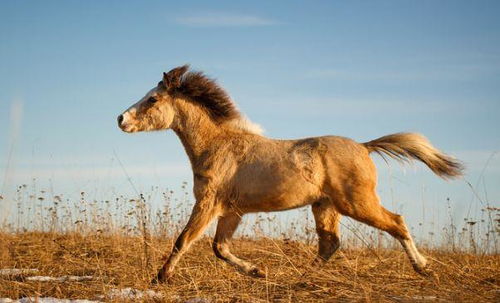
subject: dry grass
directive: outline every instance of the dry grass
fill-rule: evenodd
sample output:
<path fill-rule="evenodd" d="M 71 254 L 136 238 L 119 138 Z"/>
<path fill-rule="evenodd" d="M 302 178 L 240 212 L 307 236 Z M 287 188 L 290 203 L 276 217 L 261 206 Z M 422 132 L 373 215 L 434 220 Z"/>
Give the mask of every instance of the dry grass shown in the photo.
<path fill-rule="evenodd" d="M 180 198 L 172 192 L 154 188 L 148 193 L 132 199 L 121 195 L 102 200 L 92 199 L 84 192 L 72 198 L 37 189 L 36 184 L 19 186 L 13 198 L 0 200 L 16 207 L 9 220 L 0 227 L 0 268 L 37 268 L 40 275 L 56 277 L 69 275 L 94 277 L 92 281 L 70 282 L 50 282 L 28 281 L 26 276 L 0 276 L 0 298 L 47 297 L 117 301 L 124 300 L 105 297 L 111 289 L 131 288 L 142 290 L 155 290 L 163 295 L 163 302 L 182 302 L 195 298 L 207 300 L 197 302 L 337 302 L 341 301 L 380 302 L 451 301 L 500 302 L 500 257 L 498 253 L 500 229 L 500 210 L 485 202 L 479 219 L 466 218 L 456 224 L 450 215 L 450 222 L 439 233 L 443 239 L 437 242 L 433 235 L 421 245 L 435 274 L 434 278 L 425 278 L 415 274 L 400 246 L 392 239 L 371 228 L 348 221 L 343 222 L 342 247 L 327 264 L 316 266 L 311 265 L 316 253 L 316 238 L 310 209 L 301 210 L 297 219 L 285 223 L 273 214 L 266 216 L 258 216 L 249 224 L 243 224 L 238 237 L 232 243 L 233 253 L 256 264 L 267 272 L 267 279 L 257 279 L 245 276 L 215 257 L 211 249 L 211 238 L 207 237 L 197 241 L 181 260 L 171 284 L 151 286 L 150 281 L 171 250 L 175 238 L 185 224 L 193 204 L 187 193 L 187 184 L 183 183 Z M 151 207 L 154 203 L 162 205 L 159 210 Z"/>
<path fill-rule="evenodd" d="M 96 280 L 84 282 L 38 282 L 26 281 L 21 277 L 14 278 L 0 277 L 0 297 L 18 298 L 28 296 L 49 296 L 63 298 L 81 298 L 94 299 L 111 288 L 133 287 L 139 289 L 154 289 L 164 294 L 166 301 L 182 301 L 195 297 L 208 299 L 215 302 L 267 302 L 372 301 L 407 302 L 420 301 L 453 301 L 500 302 L 500 257 L 496 255 L 478 255 L 433 251 L 426 251 L 436 276 L 429 279 L 414 274 L 402 250 L 376 249 L 339 250 L 332 260 L 324 266 L 311 266 L 316 247 L 299 242 L 264 239 L 257 240 L 239 239 L 234 241 L 233 248 L 235 253 L 258 264 L 267 271 L 268 279 L 257 279 L 244 276 L 214 257 L 208 237 L 197 242 L 181 261 L 176 275 L 170 284 L 151 286 L 149 281 L 172 244 L 172 239 L 167 240 L 151 239 L 149 250 L 152 265 L 148 267 L 142 237 L 107 236 L 96 233 L 92 235 L 29 232 L 25 233 L 0 233 L 0 268 L 38 268 L 41 275 L 55 276 L 68 275 L 93 275 Z"/>

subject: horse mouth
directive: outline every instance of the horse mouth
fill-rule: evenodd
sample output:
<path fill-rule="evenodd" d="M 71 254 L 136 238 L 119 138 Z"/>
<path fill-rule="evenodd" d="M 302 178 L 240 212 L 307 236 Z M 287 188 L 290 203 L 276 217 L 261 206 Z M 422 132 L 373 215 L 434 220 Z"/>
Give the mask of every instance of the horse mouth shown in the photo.
<path fill-rule="evenodd" d="M 131 133 L 136 131 L 136 129 L 133 125 L 127 124 L 123 124 L 119 126 L 122 131 L 124 132 Z"/>

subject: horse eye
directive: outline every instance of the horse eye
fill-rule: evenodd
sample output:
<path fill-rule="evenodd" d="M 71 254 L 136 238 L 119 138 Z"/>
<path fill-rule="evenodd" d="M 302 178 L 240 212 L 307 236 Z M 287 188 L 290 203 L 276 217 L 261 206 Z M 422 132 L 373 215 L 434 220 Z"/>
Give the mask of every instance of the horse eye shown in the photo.
<path fill-rule="evenodd" d="M 156 103 L 157 101 L 158 100 L 153 97 L 151 97 L 148 99 L 148 103 Z"/>

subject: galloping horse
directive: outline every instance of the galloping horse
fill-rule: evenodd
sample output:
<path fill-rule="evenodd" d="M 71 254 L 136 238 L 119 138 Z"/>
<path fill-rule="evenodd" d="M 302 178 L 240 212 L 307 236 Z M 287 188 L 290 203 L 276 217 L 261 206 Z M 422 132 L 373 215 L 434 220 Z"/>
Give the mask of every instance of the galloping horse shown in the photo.
<path fill-rule="evenodd" d="M 339 247 L 339 222 L 342 215 L 347 216 L 389 233 L 401 243 L 415 271 L 421 274 L 427 274 L 426 259 L 418 252 L 402 216 L 388 211 L 381 205 L 376 192 L 377 175 L 375 166 L 369 155 L 373 151 L 400 160 L 419 159 L 440 177 L 451 178 L 461 176 L 463 168 L 460 162 L 434 148 L 426 138 L 416 133 L 400 133 L 389 135 L 364 143 L 358 143 L 348 138 L 336 136 L 325 136 L 294 140 L 276 140 L 261 135 L 259 127 L 248 120 L 240 113 L 225 91 L 217 83 L 200 72 L 191 72 L 186 64 L 163 74 L 163 79 L 140 100 L 118 117 L 118 125 L 126 133 L 172 129 L 181 140 L 191 163 L 194 179 L 194 194 L 196 201 L 190 219 L 176 241 L 168 260 L 161 268 L 153 282 L 166 282 L 172 275 L 176 264 L 196 238 L 200 236 L 213 219 L 219 218 L 212 248 L 216 256 L 251 276 L 264 277 L 264 272 L 254 265 L 233 255 L 229 249 L 229 242 L 245 213 L 280 211 L 311 205 L 319 240 L 317 260 L 327 261 Z"/>

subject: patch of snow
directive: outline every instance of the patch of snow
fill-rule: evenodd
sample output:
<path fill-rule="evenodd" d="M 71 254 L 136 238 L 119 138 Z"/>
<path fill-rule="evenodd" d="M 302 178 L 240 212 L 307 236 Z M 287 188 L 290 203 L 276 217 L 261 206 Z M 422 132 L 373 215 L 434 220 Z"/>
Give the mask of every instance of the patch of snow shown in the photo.
<path fill-rule="evenodd" d="M 16 276 L 30 274 L 38 273 L 40 271 L 37 269 L 26 269 L 10 268 L 6 268 L 4 269 L 0 269 L 0 275 Z"/>
<path fill-rule="evenodd" d="M 136 300 L 146 298 L 161 299 L 163 298 L 163 294 L 156 292 L 152 290 L 144 290 L 144 291 L 132 288 L 126 288 L 122 289 L 112 289 L 107 293 L 107 297 L 111 299 L 121 299 Z"/>
<path fill-rule="evenodd" d="M 25 279 L 28 281 L 33 281 L 48 282 L 52 281 L 57 282 L 71 282 L 88 281 L 93 279 L 93 276 L 62 276 L 58 277 L 42 276 L 32 276 Z"/>

